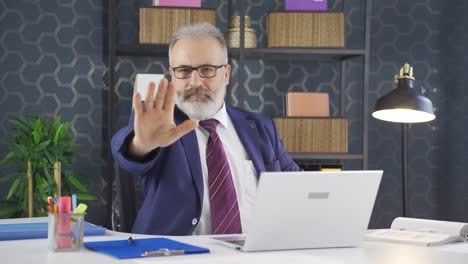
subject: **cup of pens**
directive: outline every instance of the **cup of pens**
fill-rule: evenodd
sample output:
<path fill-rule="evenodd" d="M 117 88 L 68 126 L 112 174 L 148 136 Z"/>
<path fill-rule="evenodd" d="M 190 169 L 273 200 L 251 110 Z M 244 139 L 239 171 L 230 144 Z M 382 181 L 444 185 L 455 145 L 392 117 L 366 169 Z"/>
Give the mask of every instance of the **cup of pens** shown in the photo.
<path fill-rule="evenodd" d="M 70 251 L 79 250 L 83 247 L 84 221 L 85 217 L 85 213 L 49 213 L 48 220 L 48 239 L 49 249 L 55 251 Z"/>
<path fill-rule="evenodd" d="M 55 251 L 67 251 L 80 250 L 83 246 L 83 241 L 85 217 L 86 205 L 82 204 L 76 205 L 75 198 L 73 204 L 73 212 L 71 205 L 71 198 L 68 196 L 62 196 L 57 203 L 52 203 L 50 198 L 49 200 L 48 233 L 48 239 L 49 249 Z"/>

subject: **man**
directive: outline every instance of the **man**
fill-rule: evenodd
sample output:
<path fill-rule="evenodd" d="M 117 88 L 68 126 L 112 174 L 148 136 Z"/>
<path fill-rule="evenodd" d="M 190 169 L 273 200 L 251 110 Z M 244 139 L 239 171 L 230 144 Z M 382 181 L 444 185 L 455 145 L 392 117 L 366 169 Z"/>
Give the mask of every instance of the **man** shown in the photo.
<path fill-rule="evenodd" d="M 133 232 L 140 233 L 166 235 L 217 234 L 247 232 L 248 224 L 256 190 L 257 179 L 262 171 L 277 171 L 300 170 L 286 152 L 272 120 L 253 113 L 223 104 L 230 77 L 231 67 L 228 63 L 226 43 L 218 29 L 207 23 L 184 26 L 174 35 L 169 47 L 169 57 L 171 84 L 164 78 L 159 84 L 155 98 L 155 84 L 151 83 L 142 106 L 142 95 L 135 93 L 133 100 L 135 110 L 131 117 L 128 125 L 117 132 L 112 139 L 112 152 L 119 166 L 140 178 L 145 198 L 134 225 Z"/>

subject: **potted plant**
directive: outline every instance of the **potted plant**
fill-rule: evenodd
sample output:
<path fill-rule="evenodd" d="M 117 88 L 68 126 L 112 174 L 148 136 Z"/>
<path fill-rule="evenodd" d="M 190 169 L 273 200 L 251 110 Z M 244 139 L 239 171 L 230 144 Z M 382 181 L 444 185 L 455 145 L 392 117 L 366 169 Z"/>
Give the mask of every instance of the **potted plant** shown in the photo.
<path fill-rule="evenodd" d="M 62 123 L 60 116 L 55 119 L 29 116 L 7 120 L 14 125 L 13 132 L 6 135 L 7 139 L 6 144 L 9 150 L 7 154 L 0 162 L 0 167 L 9 168 L 10 173 L 0 176 L 0 182 L 11 180 L 12 184 L 5 199 L 0 202 L 4 206 L 0 211 L 0 215 L 9 215 L 10 217 L 43 216 L 47 214 L 47 197 L 59 194 L 70 195 L 76 192 L 78 200 L 94 200 L 95 196 L 89 195 L 86 186 L 78 179 L 85 179 L 89 176 L 70 170 L 73 160 L 78 157 L 77 153 L 73 152 L 73 148 L 77 146 L 73 141 L 73 136 L 69 129 L 69 122 Z"/>

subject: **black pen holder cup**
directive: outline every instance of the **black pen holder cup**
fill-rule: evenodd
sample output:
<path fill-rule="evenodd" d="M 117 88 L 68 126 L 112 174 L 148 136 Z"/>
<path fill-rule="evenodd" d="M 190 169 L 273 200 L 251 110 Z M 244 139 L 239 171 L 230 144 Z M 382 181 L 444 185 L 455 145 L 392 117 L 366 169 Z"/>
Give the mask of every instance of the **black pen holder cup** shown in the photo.
<path fill-rule="evenodd" d="M 83 248 L 83 242 L 85 214 L 65 213 L 64 214 L 58 213 L 49 213 L 48 220 L 48 238 L 49 250 L 56 252 L 67 251 L 74 251 L 79 250 Z"/>

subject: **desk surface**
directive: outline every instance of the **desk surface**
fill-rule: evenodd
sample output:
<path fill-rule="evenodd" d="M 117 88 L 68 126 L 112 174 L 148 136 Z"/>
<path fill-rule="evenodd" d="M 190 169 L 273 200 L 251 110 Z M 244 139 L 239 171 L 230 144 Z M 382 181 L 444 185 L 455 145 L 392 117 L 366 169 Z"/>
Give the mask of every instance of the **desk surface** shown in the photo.
<path fill-rule="evenodd" d="M 47 251 L 47 239 L 39 239 L 4 241 L 0 241 L 0 249 L 1 263 L 13 263 L 17 264 L 28 263 L 80 264 L 135 263 L 164 263 L 175 264 L 198 263 L 209 264 L 266 263 L 270 264 L 283 263 L 293 264 L 308 263 L 335 264 L 343 263 L 352 264 L 385 264 L 389 263 L 410 264 L 447 264 L 464 264 L 468 263 L 468 244 L 463 242 L 434 247 L 425 247 L 373 242 L 363 242 L 362 247 L 350 248 L 295 250 L 267 252 L 243 253 L 219 244 L 211 239 L 210 236 L 186 236 L 182 237 L 168 237 L 179 241 L 209 248 L 212 253 L 206 254 L 165 257 L 154 257 L 120 260 L 95 252 L 85 249 L 75 252 L 64 252 L 56 253 Z M 109 231 L 106 236 L 94 237 L 85 237 L 85 241 L 97 241 L 121 239 L 127 239 L 130 235 L 134 238 L 152 237 L 153 236 L 139 235 Z M 3 219 L 0 223 L 25 222 L 25 219 Z M 28 221 L 46 221 L 46 219 L 34 218 Z"/>

